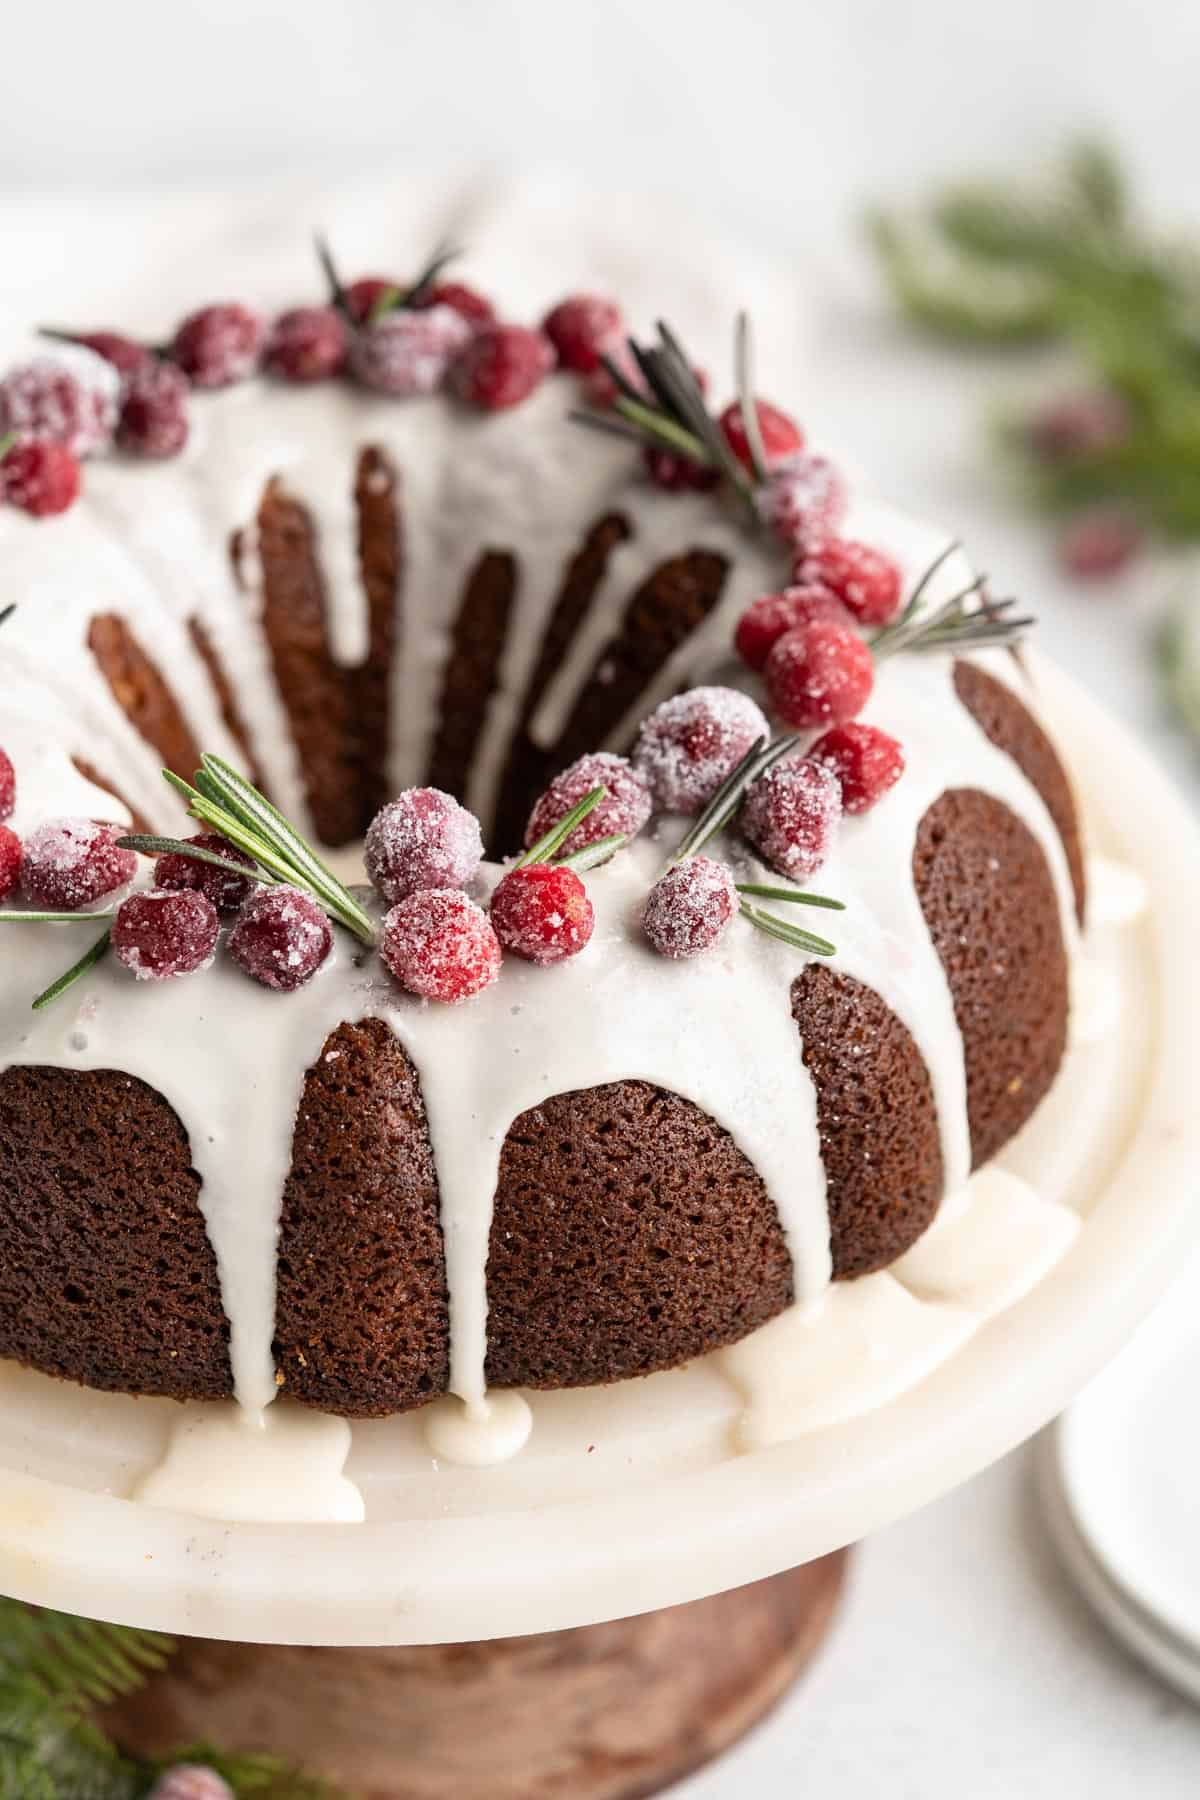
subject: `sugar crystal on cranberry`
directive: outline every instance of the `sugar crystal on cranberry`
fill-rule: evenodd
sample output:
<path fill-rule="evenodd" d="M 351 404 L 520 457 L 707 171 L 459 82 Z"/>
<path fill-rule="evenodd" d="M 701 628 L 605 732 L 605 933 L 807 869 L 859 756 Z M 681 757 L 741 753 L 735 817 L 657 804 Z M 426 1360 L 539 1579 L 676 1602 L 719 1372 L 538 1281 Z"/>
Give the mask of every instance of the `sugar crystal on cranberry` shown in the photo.
<path fill-rule="evenodd" d="M 808 759 L 796 758 L 775 764 L 749 788 L 739 821 L 742 833 L 770 866 L 794 880 L 817 871 L 828 855 L 843 808 L 838 781 L 828 768 Z"/>
<path fill-rule="evenodd" d="M 521 404 L 539 386 L 554 364 L 554 351 L 543 333 L 520 326 L 498 324 L 478 331 L 454 364 L 450 373 L 450 386 L 460 399 L 487 411 L 501 410 Z"/>
<path fill-rule="evenodd" d="M 383 807 L 371 822 L 366 835 L 364 853 L 368 877 L 389 902 L 395 903 L 418 889 L 465 887 L 475 874 L 483 857 L 483 845 L 478 819 L 450 795 L 436 788 L 416 788 L 407 790 Z"/>
<path fill-rule="evenodd" d="M 165 458 L 178 454 L 185 446 L 189 433 L 188 407 L 189 383 L 178 367 L 166 362 L 152 361 L 128 377 L 122 398 L 117 435 L 118 446 L 129 453 L 154 458 Z"/>
<path fill-rule="evenodd" d="M 764 522 L 784 544 L 798 552 L 836 531 L 845 513 L 847 500 L 845 484 L 840 474 L 826 458 L 803 450 L 793 454 L 774 467 L 756 495 L 759 512 Z"/>
<path fill-rule="evenodd" d="M 0 439 L 14 433 L 20 445 L 35 441 L 60 445 L 76 457 L 84 458 L 109 444 L 116 426 L 120 380 L 115 368 L 91 351 L 74 345 L 62 345 L 9 372 L 0 382 Z"/>
<path fill-rule="evenodd" d="M 807 729 L 839 723 L 854 717 L 864 707 L 874 684 L 874 668 L 870 649 L 862 637 L 849 625 L 818 616 L 784 634 L 771 649 L 763 671 L 770 705 L 783 721 L 794 729 Z"/>
<path fill-rule="evenodd" d="M 332 306 L 310 306 L 290 309 L 277 317 L 271 327 L 264 353 L 264 365 L 272 375 L 291 382 L 310 383 L 326 379 L 338 373 L 345 360 L 348 334 L 343 316 Z"/>
<path fill-rule="evenodd" d="M 174 360 L 196 387 L 220 388 L 237 382 L 252 374 L 257 366 L 265 335 L 265 322 L 257 312 L 239 303 L 222 303 L 207 306 L 192 313 L 178 327 L 173 340 L 171 353 Z"/>
<path fill-rule="evenodd" d="M 607 751 L 583 755 L 556 776 L 536 802 L 526 828 L 525 841 L 527 848 L 541 838 L 596 787 L 605 787 L 607 793 L 567 839 L 557 854 L 563 857 L 603 838 L 620 834 L 632 838 L 644 828 L 652 812 L 652 797 L 648 783 L 626 758 Z"/>
<path fill-rule="evenodd" d="M 755 407 L 760 436 L 768 468 L 803 449 L 804 433 L 790 417 L 764 400 L 756 400 Z M 732 402 L 721 414 L 718 423 L 730 449 L 747 470 L 753 466 L 741 401 Z"/>
<path fill-rule="evenodd" d="M 154 353 L 143 344 L 126 336 L 107 330 L 75 333 L 51 333 L 46 335 L 61 337 L 94 353 L 113 366 L 124 380 L 155 360 Z"/>
<path fill-rule="evenodd" d="M 648 782 L 657 805 L 670 812 L 689 813 L 702 811 L 728 775 L 758 740 L 770 738 L 769 724 L 758 705 L 749 696 L 729 687 L 701 686 L 664 700 L 643 724 L 632 756 L 634 766 Z"/>
<path fill-rule="evenodd" d="M 17 887 L 20 876 L 23 853 L 22 843 L 17 834 L 8 826 L 0 825 L 0 900 L 8 898 Z"/>
<path fill-rule="evenodd" d="M 354 335 L 347 358 L 352 372 L 364 386 L 400 399 L 435 392 L 441 385 L 455 357 L 472 341 L 473 327 L 459 312 L 446 305 L 423 310 L 402 309 L 389 312 Z"/>
<path fill-rule="evenodd" d="M 822 617 L 849 624 L 849 616 L 841 603 L 824 587 L 811 584 L 801 584 L 789 587 L 781 592 L 759 596 L 743 611 L 735 631 L 734 646 L 742 661 L 752 670 L 760 673 L 773 646 L 785 633 L 807 623 L 815 617 Z"/>
<path fill-rule="evenodd" d="M 658 953 L 672 959 L 685 959 L 713 948 L 739 909 L 739 899 L 732 874 L 726 866 L 704 856 L 695 856 L 667 870 L 651 888 L 643 910 L 642 925 L 647 938 Z"/>
<path fill-rule="evenodd" d="M 490 918 L 503 949 L 541 966 L 551 965 L 579 953 L 590 940 L 594 927 L 594 912 L 582 880 L 572 869 L 552 864 L 537 864 L 510 870 L 498 884 L 491 898 Z"/>
<path fill-rule="evenodd" d="M 205 895 L 194 890 L 170 890 L 156 888 L 131 894 L 119 906 L 112 924 L 111 941 L 118 960 L 140 980 L 173 978 L 202 970 L 212 963 L 217 944 L 219 925 L 217 910 Z"/>
<path fill-rule="evenodd" d="M 459 889 L 445 888 L 412 892 L 385 915 L 379 954 L 400 985 L 417 997 L 449 1003 L 464 1001 L 496 981 L 502 962 L 501 945 L 488 915 Z"/>
<path fill-rule="evenodd" d="M 0 747 L 0 822 L 9 819 L 15 810 L 16 794 L 16 779 L 14 766 L 9 755 L 4 749 Z"/>
<path fill-rule="evenodd" d="M 820 583 L 838 598 L 851 614 L 863 624 L 880 625 L 888 623 L 899 610 L 902 586 L 902 572 L 896 560 L 872 546 L 855 540 L 833 537 L 817 542 L 801 554 L 795 570 L 796 581 Z"/>
<path fill-rule="evenodd" d="M 858 815 L 868 810 L 900 779 L 905 767 L 903 749 L 898 740 L 876 727 L 857 721 L 831 728 L 810 747 L 809 756 L 832 773 L 838 781 L 844 812 Z"/>
<path fill-rule="evenodd" d="M 132 880 L 138 866 L 135 852 L 118 847 L 116 828 L 87 818 L 69 817 L 43 821 L 25 840 L 21 887 L 32 905 L 45 910 L 70 911 L 81 909 Z"/>
<path fill-rule="evenodd" d="M 558 303 L 544 318 L 542 329 L 554 348 L 560 367 L 587 375 L 600 367 L 602 357 L 622 341 L 624 334 L 623 314 L 617 303 L 603 296 L 577 293 Z"/>
<path fill-rule="evenodd" d="M 204 894 L 220 912 L 236 912 L 256 886 L 253 874 L 243 877 L 179 852 L 170 852 L 157 859 L 154 870 L 155 885 L 159 888 L 173 890 L 194 890 Z M 246 853 L 217 833 L 205 832 L 183 841 L 230 861 L 245 865 L 252 872 L 255 865 Z"/>
<path fill-rule="evenodd" d="M 329 955 L 334 940 L 330 920 L 312 898 L 293 886 L 280 885 L 256 889 L 242 905 L 227 942 L 229 951 L 245 972 L 264 985 L 281 992 L 292 992 L 310 980 Z"/>

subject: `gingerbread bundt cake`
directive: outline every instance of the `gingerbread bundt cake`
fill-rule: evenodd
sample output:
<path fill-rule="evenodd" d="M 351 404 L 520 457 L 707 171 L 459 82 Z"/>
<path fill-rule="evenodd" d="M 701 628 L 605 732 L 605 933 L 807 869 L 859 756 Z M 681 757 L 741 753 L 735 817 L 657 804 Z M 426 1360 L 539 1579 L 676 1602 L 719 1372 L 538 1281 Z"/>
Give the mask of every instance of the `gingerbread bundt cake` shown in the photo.
<path fill-rule="evenodd" d="M 1 381 L 0 546 L 13 613 L 1 625 L 0 816 L 7 816 L 7 912 L 114 914 L 135 860 L 115 832 L 193 833 L 160 770 L 239 769 L 317 846 L 356 846 L 382 810 L 359 934 L 312 898 L 195 862 L 141 871 L 154 900 L 116 914 L 111 953 L 33 1010 L 102 925 L 7 919 L 0 948 L 0 1355 L 99 1389 L 264 1407 L 278 1392 L 343 1417 L 388 1415 L 450 1392 L 475 1402 L 488 1387 L 566 1387 L 643 1375 L 738 1341 L 787 1308 L 891 1265 L 1042 1102 L 1062 1060 L 1083 863 L 1073 798 L 997 609 L 942 538 L 851 492 L 784 414 L 736 405 L 716 419 L 669 334 L 635 361 L 613 306 L 570 301 L 537 333 L 500 325 L 474 292 L 433 278 L 414 291 L 360 282 L 265 332 L 245 309 L 213 308 L 185 323 L 165 360 L 108 339 L 55 353 Z M 470 814 L 494 858 L 511 858 L 582 799 L 595 810 L 522 870 L 479 861 Z M 612 834 L 606 861 L 574 852 Z M 842 912 L 795 903 L 798 886 Z"/>

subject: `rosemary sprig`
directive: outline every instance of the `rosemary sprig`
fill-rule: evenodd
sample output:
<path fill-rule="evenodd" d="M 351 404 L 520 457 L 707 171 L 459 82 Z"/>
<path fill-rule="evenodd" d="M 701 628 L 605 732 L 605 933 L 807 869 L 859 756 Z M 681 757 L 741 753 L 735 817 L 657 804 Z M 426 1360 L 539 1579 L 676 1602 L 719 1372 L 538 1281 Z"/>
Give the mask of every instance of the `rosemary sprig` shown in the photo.
<path fill-rule="evenodd" d="M 789 734 L 771 743 L 760 736 L 717 790 L 669 859 L 668 867 L 684 861 L 696 854 L 713 838 L 726 828 L 738 811 L 750 785 L 772 766 L 792 751 L 800 742 L 799 734 Z"/>
<path fill-rule="evenodd" d="M 741 915 L 757 928 L 772 937 L 789 944 L 807 954 L 829 956 L 836 954 L 836 946 L 828 940 L 808 932 L 775 914 L 762 910 L 743 898 L 740 905 Z"/>
<path fill-rule="evenodd" d="M 0 923 L 41 923 L 67 925 L 110 920 L 113 916 L 112 911 L 86 912 L 31 910 L 21 910 L 2 908 L 0 912 Z"/>
<path fill-rule="evenodd" d="M 768 884 L 750 883 L 736 883 L 735 886 L 740 895 L 766 898 L 832 910 L 845 910 L 845 903 L 827 896 Z"/>
<path fill-rule="evenodd" d="M 17 603 L 12 602 L 0 609 L 0 625 L 6 623 L 15 613 L 17 609 Z"/>
<path fill-rule="evenodd" d="M 995 601 L 986 595 L 986 576 L 980 576 L 955 596 L 926 615 L 909 615 L 902 621 L 885 628 L 871 640 L 871 650 L 876 662 L 896 653 L 957 652 L 996 646 L 1013 647 L 1036 622 L 1032 615 L 1013 615 L 1011 610 L 1017 603 L 1013 597 Z"/>
<path fill-rule="evenodd" d="M 584 873 L 607 861 L 628 842 L 628 834 L 615 834 L 597 840 L 566 856 L 553 859 L 558 866 L 568 867 L 578 873 Z"/>
<path fill-rule="evenodd" d="M 372 325 L 392 311 L 416 307 L 427 295 L 446 266 L 462 253 L 460 249 L 443 243 L 436 248 L 426 262 L 417 278 L 406 287 L 390 286 L 379 295 L 369 313 L 366 324 Z M 331 303 L 357 331 L 363 322 L 354 317 L 328 241 L 322 233 L 315 236 L 317 256 L 329 287 Z"/>
<path fill-rule="evenodd" d="M 104 958 L 110 948 L 111 934 L 107 928 L 102 936 L 69 968 L 35 998 L 32 1003 L 32 1011 L 40 1011 L 57 999 L 79 979 Z"/>
<path fill-rule="evenodd" d="M 273 885 L 277 878 L 257 864 L 254 869 L 184 840 L 148 834 L 133 834 L 117 839 L 118 847 L 129 849 L 144 855 L 158 856 L 168 854 L 178 855 L 207 864 L 245 879 L 256 880 Z"/>
<path fill-rule="evenodd" d="M 514 865 L 515 870 L 554 860 L 556 852 L 570 837 L 574 831 L 595 809 L 607 795 L 607 790 L 602 784 L 591 790 L 519 858 Z"/>
<path fill-rule="evenodd" d="M 10 431 L 0 436 L 0 459 L 2 459 L 17 442 L 17 435 L 14 431 Z"/>

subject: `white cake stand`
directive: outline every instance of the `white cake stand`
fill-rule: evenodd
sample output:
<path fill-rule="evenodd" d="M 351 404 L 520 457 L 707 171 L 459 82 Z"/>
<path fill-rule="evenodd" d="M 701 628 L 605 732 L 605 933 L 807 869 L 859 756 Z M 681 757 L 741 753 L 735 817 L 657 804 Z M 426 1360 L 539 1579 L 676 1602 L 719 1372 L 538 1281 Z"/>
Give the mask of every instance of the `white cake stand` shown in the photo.
<path fill-rule="evenodd" d="M 998 1458 L 1049 1421 L 1118 1348 L 1162 1291 L 1195 1230 L 1200 1131 L 1194 1076 L 1200 1057 L 1200 964 L 1194 915 L 1200 888 L 1200 841 L 1189 813 L 1137 744 L 1062 675 L 1039 665 L 1044 702 L 1075 767 L 1093 840 L 1140 871 L 1151 895 L 1146 916 L 1129 933 L 1123 980 L 1144 1029 L 1112 1044 L 1118 1098 L 1084 1163 L 1083 1230 L 1063 1261 L 1023 1299 L 989 1323 L 926 1380 L 869 1414 L 751 1453 L 734 1452 L 729 1430 L 738 1403 L 726 1381 L 704 1363 L 651 1381 L 539 1400 L 534 1444 L 510 1465 L 482 1470 L 438 1468 L 421 1452 L 413 1420 L 357 1428 L 350 1469 L 367 1496 L 368 1521 L 360 1526 L 248 1525 L 159 1510 L 120 1497 L 160 1446 L 170 1406 L 96 1395 L 8 1370 L 0 1378 L 0 1589 L 31 1602 L 184 1634 L 278 1644 L 395 1646 L 458 1642 L 565 1629 L 692 1601 L 815 1560 L 920 1506 Z M 1048 1156 L 1065 1129 L 1060 1115 L 1044 1141 Z"/>

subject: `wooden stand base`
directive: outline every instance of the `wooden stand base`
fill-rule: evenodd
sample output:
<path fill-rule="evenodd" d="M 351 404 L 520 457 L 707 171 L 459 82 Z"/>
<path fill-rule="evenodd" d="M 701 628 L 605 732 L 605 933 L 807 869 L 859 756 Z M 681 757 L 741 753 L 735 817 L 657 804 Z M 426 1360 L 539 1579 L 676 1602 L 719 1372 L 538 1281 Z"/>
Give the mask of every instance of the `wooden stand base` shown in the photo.
<path fill-rule="evenodd" d="M 106 1720 L 118 1741 L 131 1750 L 159 1754 L 182 1742 L 208 1738 L 227 1748 L 279 1753 L 369 1800 L 639 1800 L 665 1788 L 723 1752 L 773 1707 L 805 1668 L 825 1637 L 845 1578 L 845 1551 L 759 1583 L 701 1601 L 616 1622 L 548 1634 L 459 1645 L 377 1649 L 295 1648 L 185 1639 L 166 1673 Z"/>

